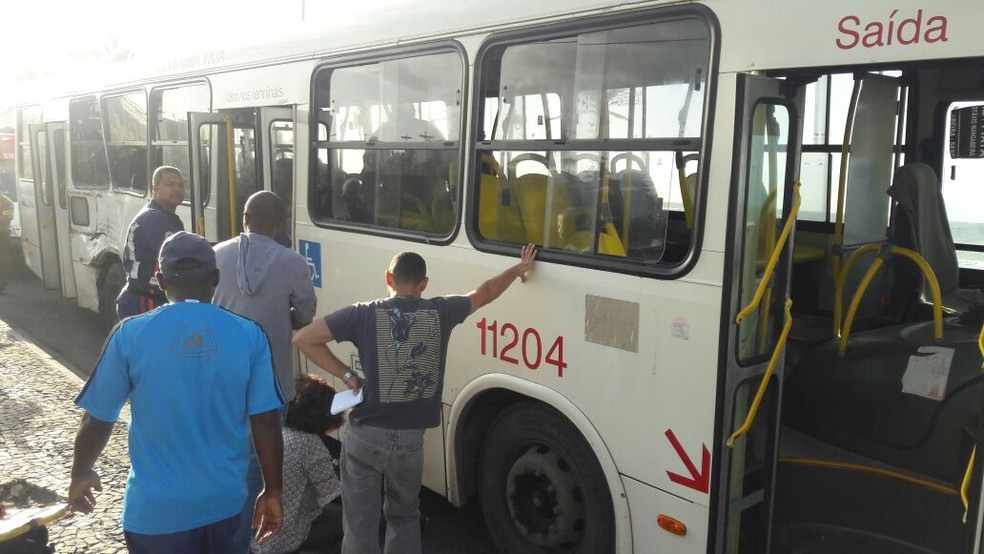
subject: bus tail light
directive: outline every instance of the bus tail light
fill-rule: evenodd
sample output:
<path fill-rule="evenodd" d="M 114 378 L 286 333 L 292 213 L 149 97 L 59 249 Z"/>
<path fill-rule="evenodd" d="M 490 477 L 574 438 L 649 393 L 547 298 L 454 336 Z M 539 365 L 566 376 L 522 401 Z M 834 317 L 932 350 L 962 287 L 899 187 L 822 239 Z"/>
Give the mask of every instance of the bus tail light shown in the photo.
<path fill-rule="evenodd" d="M 685 524 L 671 517 L 661 514 L 658 517 L 658 523 L 659 527 L 673 534 L 681 536 L 685 536 L 687 531 Z"/>

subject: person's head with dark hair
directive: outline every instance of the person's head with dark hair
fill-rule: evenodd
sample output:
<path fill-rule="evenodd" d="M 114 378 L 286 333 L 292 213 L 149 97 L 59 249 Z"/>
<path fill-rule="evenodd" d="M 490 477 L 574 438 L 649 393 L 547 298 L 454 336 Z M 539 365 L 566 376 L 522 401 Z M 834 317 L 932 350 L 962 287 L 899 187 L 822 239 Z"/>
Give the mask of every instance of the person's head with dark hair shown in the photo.
<path fill-rule="evenodd" d="M 302 374 L 296 380 L 296 395 L 288 406 L 285 425 L 296 430 L 317 435 L 323 435 L 339 428 L 344 422 L 344 414 L 332 415 L 330 409 L 336 391 L 326 380 L 318 376 L 310 374 Z"/>
<path fill-rule="evenodd" d="M 169 301 L 196 300 L 203 302 L 210 302 L 219 278 L 214 251 L 208 241 L 199 234 L 180 231 L 167 237 L 161 247 L 158 260 L 159 270 L 156 274 L 159 285 L 166 293 Z"/>
<path fill-rule="evenodd" d="M 247 231 L 261 234 L 271 237 L 276 237 L 282 223 L 284 209 L 282 200 L 276 193 L 269 191 L 259 191 L 250 196 L 246 202 L 243 217 L 243 226 Z"/>
<path fill-rule="evenodd" d="M 405 251 L 394 256 L 386 273 L 386 284 L 397 296 L 420 296 L 428 283 L 426 263 L 418 253 Z"/>

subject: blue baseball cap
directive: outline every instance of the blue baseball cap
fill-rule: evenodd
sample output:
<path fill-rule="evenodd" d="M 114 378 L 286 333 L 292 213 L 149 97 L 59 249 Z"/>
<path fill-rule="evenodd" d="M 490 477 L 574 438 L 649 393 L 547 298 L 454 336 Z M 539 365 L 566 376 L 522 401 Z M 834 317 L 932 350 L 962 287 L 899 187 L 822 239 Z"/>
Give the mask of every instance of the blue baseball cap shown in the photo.
<path fill-rule="evenodd" d="M 159 263 L 160 271 L 166 279 L 177 281 L 207 276 L 216 270 L 215 254 L 209 242 L 203 237 L 198 234 L 180 231 L 166 238 L 162 245 L 159 255 Z"/>

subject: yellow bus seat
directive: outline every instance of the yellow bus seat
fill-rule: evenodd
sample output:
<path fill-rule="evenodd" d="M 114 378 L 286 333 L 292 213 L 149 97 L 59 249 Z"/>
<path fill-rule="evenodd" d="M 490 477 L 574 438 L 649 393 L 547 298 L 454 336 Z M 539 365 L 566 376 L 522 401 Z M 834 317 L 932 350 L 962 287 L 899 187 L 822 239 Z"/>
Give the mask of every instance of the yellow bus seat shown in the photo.
<path fill-rule="evenodd" d="M 595 251 L 592 241 L 595 235 L 597 216 L 593 209 L 585 207 L 575 207 L 566 209 L 557 216 L 557 231 L 560 242 L 559 246 L 567 250 L 589 253 L 594 253 Z M 601 227 L 597 236 L 597 253 L 612 256 L 625 257 L 626 253 L 614 226 L 610 221 L 606 221 Z"/>
<path fill-rule="evenodd" d="M 516 178 L 511 184 L 512 191 L 518 205 L 523 228 L 528 242 L 549 247 L 563 247 L 562 241 L 556 225 L 546 221 L 547 213 L 558 214 L 571 207 L 568 192 L 561 178 L 540 174 L 526 174 Z"/>

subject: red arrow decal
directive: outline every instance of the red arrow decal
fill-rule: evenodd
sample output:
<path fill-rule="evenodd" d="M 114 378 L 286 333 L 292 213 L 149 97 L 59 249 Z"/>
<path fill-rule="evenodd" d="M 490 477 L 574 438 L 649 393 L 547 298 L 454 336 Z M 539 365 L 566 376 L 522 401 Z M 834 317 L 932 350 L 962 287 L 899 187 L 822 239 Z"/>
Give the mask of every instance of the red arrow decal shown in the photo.
<path fill-rule="evenodd" d="M 701 467 L 700 471 L 698 471 L 692 460 L 684 450 L 682 446 L 672 430 L 667 429 L 665 433 L 666 436 L 690 473 L 690 477 L 688 477 L 667 471 L 667 474 L 670 480 L 680 485 L 697 490 L 699 492 L 708 493 L 710 476 L 710 453 L 706 446 L 702 444 L 703 449 Z"/>

